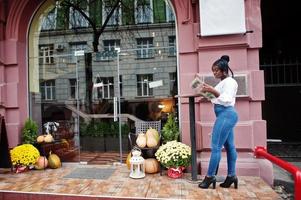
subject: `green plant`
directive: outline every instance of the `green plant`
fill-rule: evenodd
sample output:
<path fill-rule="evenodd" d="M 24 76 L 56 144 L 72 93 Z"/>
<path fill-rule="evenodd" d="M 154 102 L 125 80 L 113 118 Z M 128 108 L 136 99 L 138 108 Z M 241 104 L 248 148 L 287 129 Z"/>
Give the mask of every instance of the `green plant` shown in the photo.
<path fill-rule="evenodd" d="M 156 158 L 163 166 L 167 168 L 174 167 L 186 167 L 190 165 L 191 161 L 191 148 L 187 145 L 186 144 L 173 140 L 175 141 L 170 141 L 163 145 L 159 147 L 159 148 L 155 154 Z"/>
<path fill-rule="evenodd" d="M 119 135 L 119 123 L 117 122 L 106 122 L 92 121 L 89 123 L 81 123 L 80 126 L 80 136 L 85 137 L 83 136 L 100 137 L 108 137 L 106 136 L 118 137 Z M 129 126 L 126 124 L 122 124 L 121 129 L 122 136 L 126 136 L 129 132 Z"/>
<path fill-rule="evenodd" d="M 163 127 L 162 132 L 161 130 L 162 138 L 163 143 L 165 143 L 169 141 L 178 140 L 180 134 L 179 129 L 174 116 L 173 114 L 170 114 L 168 117 L 166 124 Z"/>
<path fill-rule="evenodd" d="M 24 126 L 22 130 L 22 143 L 25 144 L 34 144 L 38 135 L 38 126 L 36 122 L 29 118 L 25 121 L 25 122 Z"/>

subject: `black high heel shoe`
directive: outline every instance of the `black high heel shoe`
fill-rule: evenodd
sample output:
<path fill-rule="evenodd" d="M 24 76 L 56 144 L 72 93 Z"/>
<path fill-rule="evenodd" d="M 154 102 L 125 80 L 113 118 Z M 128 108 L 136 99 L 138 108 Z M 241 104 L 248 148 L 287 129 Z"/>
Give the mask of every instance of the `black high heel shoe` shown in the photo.
<path fill-rule="evenodd" d="M 209 188 L 210 185 L 213 184 L 213 189 L 217 188 L 216 187 L 216 180 L 215 176 L 210 177 L 206 176 L 204 180 L 198 185 L 200 188 L 205 189 Z"/>
<path fill-rule="evenodd" d="M 238 187 L 238 181 L 237 176 L 227 176 L 224 182 L 220 184 L 220 187 L 227 188 L 229 188 L 232 184 L 233 182 L 234 184 L 234 188 L 237 189 Z"/>

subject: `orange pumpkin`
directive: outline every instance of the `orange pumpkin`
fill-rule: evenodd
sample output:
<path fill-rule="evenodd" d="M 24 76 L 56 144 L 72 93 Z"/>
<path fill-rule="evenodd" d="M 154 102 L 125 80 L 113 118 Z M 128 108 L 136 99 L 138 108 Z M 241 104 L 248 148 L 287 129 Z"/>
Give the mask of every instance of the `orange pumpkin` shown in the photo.
<path fill-rule="evenodd" d="M 48 165 L 48 161 L 46 157 L 42 156 L 40 156 L 37 160 L 37 161 L 34 167 L 36 168 L 34 169 L 42 170 L 40 169 L 45 169 Z"/>
<path fill-rule="evenodd" d="M 131 165 L 130 166 L 131 153 L 132 152 L 130 152 L 127 157 L 126 162 L 127 168 L 130 169 Z"/>
<path fill-rule="evenodd" d="M 154 158 L 147 158 L 149 159 L 145 159 L 145 164 L 144 162 L 145 168 L 145 173 L 151 173 L 149 174 L 156 173 L 159 171 L 160 167 L 160 165 L 158 161 Z"/>

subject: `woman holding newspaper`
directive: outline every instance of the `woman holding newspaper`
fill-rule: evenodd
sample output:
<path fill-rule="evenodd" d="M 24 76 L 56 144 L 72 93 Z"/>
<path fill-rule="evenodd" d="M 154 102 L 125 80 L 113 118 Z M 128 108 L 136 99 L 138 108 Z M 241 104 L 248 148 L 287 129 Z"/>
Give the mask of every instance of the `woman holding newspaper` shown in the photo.
<path fill-rule="evenodd" d="M 216 120 L 213 127 L 211 142 L 211 154 L 207 174 L 204 179 L 199 185 L 200 188 L 207 189 L 212 184 L 214 190 L 216 186 L 216 179 L 215 174 L 217 170 L 221 157 L 222 148 L 224 147 L 226 151 L 227 155 L 227 176 L 224 182 L 220 184 L 221 187 L 228 188 L 234 183 L 234 186 L 237 190 L 238 184 L 238 180 L 236 174 L 236 164 L 237 154 L 234 142 L 234 135 L 233 130 L 237 122 L 238 118 L 237 112 L 234 107 L 237 90 L 238 86 L 237 82 L 233 79 L 233 73 L 228 64 L 229 60 L 229 56 L 225 55 L 219 59 L 214 62 L 212 66 L 212 71 L 215 78 L 222 80 L 214 87 L 204 83 L 200 89 L 200 92 L 205 92 L 213 94 L 215 98 L 212 98 L 211 101 L 213 104 L 216 117 Z M 229 70 L 231 72 L 232 76 L 228 75 Z"/>

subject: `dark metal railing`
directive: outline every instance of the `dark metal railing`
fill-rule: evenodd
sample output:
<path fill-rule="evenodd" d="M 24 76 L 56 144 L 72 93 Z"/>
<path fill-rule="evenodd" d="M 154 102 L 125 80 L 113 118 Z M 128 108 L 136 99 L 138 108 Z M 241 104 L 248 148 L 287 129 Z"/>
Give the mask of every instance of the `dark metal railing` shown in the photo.
<path fill-rule="evenodd" d="M 265 80 L 265 86 L 268 87 L 272 87 L 293 86 L 301 86 L 301 59 L 296 58 L 292 59 L 292 58 L 285 59 L 271 58 L 272 59 L 267 59 L 263 61 L 260 65 L 260 70 L 264 70 Z"/>

